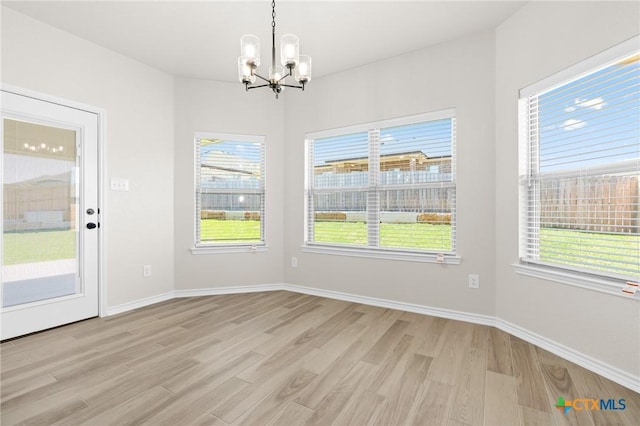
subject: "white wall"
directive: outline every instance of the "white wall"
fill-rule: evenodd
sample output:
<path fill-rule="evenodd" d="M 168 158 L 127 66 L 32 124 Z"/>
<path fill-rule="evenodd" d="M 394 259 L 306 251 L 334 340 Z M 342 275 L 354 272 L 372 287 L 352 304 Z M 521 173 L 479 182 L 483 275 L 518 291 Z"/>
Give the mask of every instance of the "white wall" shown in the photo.
<path fill-rule="evenodd" d="M 517 108 L 518 90 L 627 39 L 639 32 L 640 2 L 615 3 L 575 2 L 532 2 L 523 7 L 496 30 L 496 217 L 497 316 L 620 369 L 637 377 L 640 373 L 640 304 L 636 301 L 561 284 L 515 274 L 511 265 L 518 261 L 518 161 Z"/>
<path fill-rule="evenodd" d="M 2 82 L 8 84 L 90 105 L 107 110 L 106 167 L 106 181 L 112 176 L 130 179 L 130 192 L 106 192 L 102 232 L 107 236 L 107 303 L 109 307 L 164 293 L 173 289 L 173 87 L 173 78 L 168 75 L 6 8 L 2 6 Z M 142 278 L 143 264 L 152 264 L 153 276 Z"/>
<path fill-rule="evenodd" d="M 283 160 L 284 138 L 284 99 L 275 100 L 272 91 L 258 89 L 247 93 L 241 84 L 177 78 L 175 85 L 175 150 L 174 154 L 175 180 L 175 289 L 192 289 L 264 284 L 283 283 L 282 253 L 283 249 L 283 213 L 284 205 L 283 195 L 284 173 Z M 266 158 L 266 234 L 267 252 L 193 255 L 189 249 L 194 246 L 195 207 L 194 200 L 194 135 L 196 131 L 205 132 L 265 135 Z"/>
<path fill-rule="evenodd" d="M 494 99 L 494 32 L 485 32 L 462 39 L 312 81 L 304 93 L 286 93 L 285 203 L 285 282 L 292 284 L 480 314 L 493 315 L 495 311 L 494 234 L 494 143 L 493 139 Z M 461 265 L 451 265 L 345 257 L 302 252 L 304 205 L 304 135 L 308 132 L 451 108 L 457 108 L 457 148 L 458 252 L 462 259 Z M 477 290 L 468 289 L 468 273 L 479 273 L 482 287 Z M 299 268 L 290 268 L 291 256 L 298 257 Z"/>

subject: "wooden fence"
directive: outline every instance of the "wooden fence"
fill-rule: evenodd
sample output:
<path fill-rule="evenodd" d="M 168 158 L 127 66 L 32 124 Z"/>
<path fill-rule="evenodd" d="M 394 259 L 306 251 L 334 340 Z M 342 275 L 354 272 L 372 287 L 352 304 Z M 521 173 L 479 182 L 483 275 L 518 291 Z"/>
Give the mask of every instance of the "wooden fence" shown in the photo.
<path fill-rule="evenodd" d="M 541 184 L 540 200 L 541 210 L 541 226 L 546 227 L 587 230 L 601 232 L 640 233 L 639 190 L 639 180 L 637 176 L 594 176 L 563 179 L 544 180 Z"/>
<path fill-rule="evenodd" d="M 25 216 L 30 212 L 48 212 L 53 211 L 62 212 L 64 221 L 72 221 L 74 212 L 71 206 L 73 200 L 70 196 L 70 189 L 68 183 L 47 186 L 23 185 L 18 184 L 10 185 L 5 185 L 3 191 L 3 214 L 4 220 L 25 220 Z"/>

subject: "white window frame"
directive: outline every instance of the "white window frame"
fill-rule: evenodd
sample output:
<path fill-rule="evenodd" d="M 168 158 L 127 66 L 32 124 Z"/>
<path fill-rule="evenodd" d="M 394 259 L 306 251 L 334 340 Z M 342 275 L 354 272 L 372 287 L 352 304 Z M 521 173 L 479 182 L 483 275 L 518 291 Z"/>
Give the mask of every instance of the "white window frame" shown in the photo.
<path fill-rule="evenodd" d="M 433 263 L 460 264 L 461 258 L 456 251 L 457 244 L 456 227 L 456 203 L 455 196 L 451 213 L 451 250 L 446 252 L 437 252 L 433 250 L 417 250 L 409 248 L 393 248 L 372 246 L 371 236 L 369 232 L 369 246 L 345 246 L 328 243 L 319 243 L 311 241 L 312 237 L 312 215 L 311 208 L 313 193 L 312 183 L 311 142 L 316 139 L 332 137 L 365 132 L 369 132 L 369 149 L 370 171 L 375 174 L 379 164 L 379 154 L 371 141 L 381 129 L 444 119 L 452 119 L 453 132 L 451 165 L 452 181 L 439 183 L 440 188 L 453 188 L 455 194 L 457 189 L 456 172 L 457 117 L 455 108 L 368 123 L 309 133 L 305 135 L 305 165 L 304 242 L 301 249 L 305 252 L 335 255 Z M 385 188 L 376 184 L 378 178 L 370 175 L 369 183 L 366 190 L 371 192 Z M 367 227 L 381 213 L 377 211 L 367 211 Z M 393 189 L 405 189 L 404 186 L 394 185 Z M 415 186 L 408 185 L 406 189 L 414 189 Z M 372 206 L 368 201 L 367 206 Z"/>
<path fill-rule="evenodd" d="M 519 230 L 519 262 L 513 265 L 515 273 L 524 275 L 629 298 L 621 290 L 629 278 L 617 274 L 604 271 L 598 272 L 590 269 L 538 260 L 525 256 L 527 243 L 526 228 L 531 225 L 531 220 L 526 217 L 531 212 L 530 201 L 530 192 L 525 187 L 528 181 L 527 176 L 532 172 L 530 168 L 534 162 L 531 156 L 537 155 L 538 151 L 535 129 L 531 130 L 529 123 L 530 118 L 529 109 L 529 97 L 539 95 L 570 83 L 637 52 L 640 45 L 640 35 L 626 41 L 586 59 L 555 74 L 541 80 L 520 90 L 518 103 L 519 153 Z M 537 204 L 534 199 L 534 210 Z M 606 169 L 614 173 L 615 170 Z M 531 141 L 535 141 L 535 147 Z"/>
<path fill-rule="evenodd" d="M 266 151 L 265 136 L 259 135 L 246 135 L 226 133 L 204 132 L 195 132 L 193 145 L 194 150 L 194 246 L 190 250 L 192 254 L 238 253 L 245 252 L 258 252 L 267 251 L 265 221 L 266 201 Z M 261 188 L 253 190 L 251 189 L 242 189 L 243 193 L 261 194 L 262 199 L 260 225 L 261 241 L 257 242 L 229 242 L 201 241 L 200 236 L 201 203 L 200 174 L 201 166 L 200 159 L 200 139 L 220 139 L 226 141 L 260 143 L 262 152 L 261 161 Z"/>

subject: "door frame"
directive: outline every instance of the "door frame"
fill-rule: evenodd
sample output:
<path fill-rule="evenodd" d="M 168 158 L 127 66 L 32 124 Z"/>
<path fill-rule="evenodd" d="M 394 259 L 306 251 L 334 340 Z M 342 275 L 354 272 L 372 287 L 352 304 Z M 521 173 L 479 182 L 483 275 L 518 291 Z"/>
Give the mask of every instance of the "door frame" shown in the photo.
<path fill-rule="evenodd" d="M 98 180 L 97 184 L 98 190 L 98 207 L 100 210 L 101 233 L 98 239 L 98 311 L 99 317 L 103 317 L 107 316 L 107 270 L 106 266 L 107 254 L 107 236 L 103 225 L 107 222 L 108 210 L 106 204 L 106 142 L 106 110 L 57 96 L 47 94 L 4 83 L 0 83 L 0 89 L 3 91 L 63 106 L 85 111 L 97 115 L 98 126 L 97 145 L 97 156 L 98 160 L 97 169 Z M 3 205 L 3 191 L 0 191 L 0 205 Z M 3 209 L 0 209 L 0 220 L 3 220 Z M 3 255 L 3 248 L 0 244 L 0 259 Z"/>

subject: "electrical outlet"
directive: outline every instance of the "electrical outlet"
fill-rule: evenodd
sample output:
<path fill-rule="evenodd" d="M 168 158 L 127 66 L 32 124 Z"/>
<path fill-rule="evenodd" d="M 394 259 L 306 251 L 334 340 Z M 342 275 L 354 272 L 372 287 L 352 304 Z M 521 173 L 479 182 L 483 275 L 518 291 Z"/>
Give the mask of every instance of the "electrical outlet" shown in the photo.
<path fill-rule="evenodd" d="M 298 262 L 297 257 L 292 257 L 291 260 L 291 267 L 293 268 L 297 268 L 298 266 Z"/>
<path fill-rule="evenodd" d="M 143 268 L 143 275 L 144 277 L 148 277 L 152 275 L 151 266 L 152 265 L 144 265 Z"/>
<path fill-rule="evenodd" d="M 468 282 L 469 288 L 477 289 L 480 285 L 479 280 L 479 275 L 475 274 L 469 274 L 468 277 Z"/>

